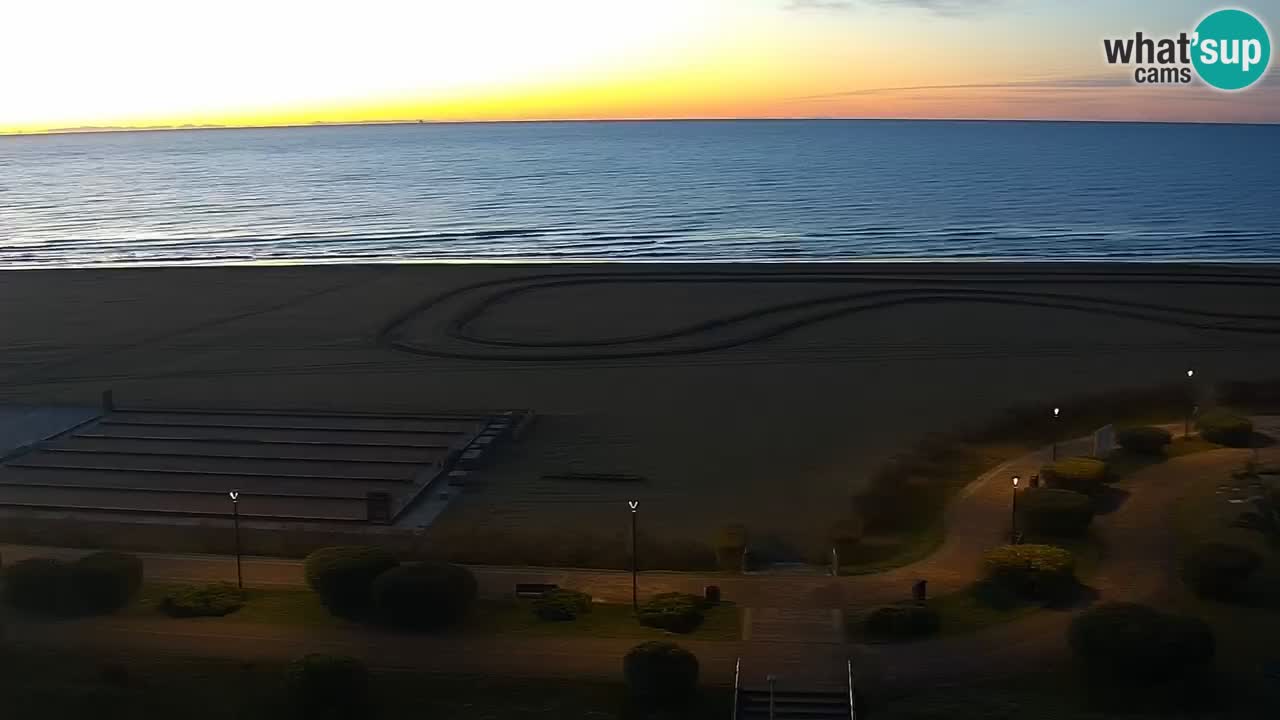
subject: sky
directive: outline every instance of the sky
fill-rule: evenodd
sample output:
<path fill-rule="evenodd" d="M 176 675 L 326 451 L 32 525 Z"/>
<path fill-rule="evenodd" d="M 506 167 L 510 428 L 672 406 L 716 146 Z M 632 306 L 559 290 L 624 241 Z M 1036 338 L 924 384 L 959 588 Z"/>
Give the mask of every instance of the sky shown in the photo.
<path fill-rule="evenodd" d="M 1146 32 L 1174 36 L 1224 4 L 1191 0 L 438 0 L 223 0 L 207 3 L 160 0 L 9 0 L 0 23 L 0 133 L 201 125 L 290 125 L 338 122 L 760 117 L 981 118 L 1280 123 L 1280 73 L 1271 72 L 1252 88 L 1231 94 L 1200 85 L 1141 86 L 1133 82 L 1132 69 L 1107 65 L 1101 41 Z M 1246 8 L 1274 28 L 1280 27 L 1280 0 L 1253 0 Z"/>

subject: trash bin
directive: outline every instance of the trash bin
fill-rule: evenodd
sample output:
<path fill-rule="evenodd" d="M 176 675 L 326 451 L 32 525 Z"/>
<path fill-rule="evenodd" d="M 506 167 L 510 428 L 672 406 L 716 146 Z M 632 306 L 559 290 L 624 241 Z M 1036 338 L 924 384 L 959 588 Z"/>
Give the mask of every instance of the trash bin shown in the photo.
<path fill-rule="evenodd" d="M 721 602 L 721 588 L 717 585 L 709 585 L 704 587 L 704 598 L 709 604 L 716 605 Z"/>

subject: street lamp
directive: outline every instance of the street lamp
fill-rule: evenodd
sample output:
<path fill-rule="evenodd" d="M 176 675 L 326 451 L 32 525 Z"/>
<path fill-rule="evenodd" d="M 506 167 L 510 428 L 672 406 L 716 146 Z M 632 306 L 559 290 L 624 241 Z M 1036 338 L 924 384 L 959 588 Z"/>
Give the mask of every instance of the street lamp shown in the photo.
<path fill-rule="evenodd" d="M 1190 431 L 1191 419 L 1196 410 L 1195 402 L 1194 383 L 1195 369 L 1189 369 L 1185 372 L 1188 383 L 1188 411 L 1184 420 L 1184 437 L 1190 437 Z"/>
<path fill-rule="evenodd" d="M 241 550 L 238 505 L 238 501 L 240 494 L 239 490 L 231 490 L 228 494 L 231 500 L 233 508 L 233 519 L 235 538 L 235 546 L 237 577 L 237 585 L 239 590 L 243 591 L 243 586 L 241 560 Z"/>
<path fill-rule="evenodd" d="M 1052 450 L 1052 461 L 1056 462 L 1058 449 L 1058 438 L 1059 434 L 1057 426 L 1057 422 L 1060 417 L 1060 407 L 1054 407 L 1053 410 L 1054 424 Z"/>
<path fill-rule="evenodd" d="M 1016 514 L 1017 508 L 1017 498 L 1018 488 L 1020 481 L 1020 477 L 1016 475 L 1012 478 L 1013 493 L 1011 515 L 1011 544 L 1017 544 L 1017 518 Z"/>
<path fill-rule="evenodd" d="M 638 616 L 638 576 L 637 541 L 637 527 L 638 501 L 627 501 L 631 512 L 631 563 L 633 586 L 633 610 Z"/>

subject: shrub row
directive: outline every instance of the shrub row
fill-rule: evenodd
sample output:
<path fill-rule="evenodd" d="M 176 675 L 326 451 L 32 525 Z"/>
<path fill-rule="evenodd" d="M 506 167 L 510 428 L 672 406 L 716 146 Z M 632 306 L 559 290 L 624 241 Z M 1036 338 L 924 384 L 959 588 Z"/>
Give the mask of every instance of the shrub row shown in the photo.
<path fill-rule="evenodd" d="M 1146 606 L 1132 603 L 1108 603 L 1093 608 L 1077 616 L 1069 626 L 1068 639 L 1072 652 L 1088 676 L 1112 684 L 1134 685 L 1167 680 L 1188 672 L 1201 670 L 1211 661 L 1215 650 L 1214 638 L 1208 626 L 1199 619 L 1166 614 Z"/>
<path fill-rule="evenodd" d="M 473 574 L 465 568 L 445 563 L 423 562 L 400 565 L 394 556 L 376 547 L 356 546 L 322 548 L 308 556 L 304 565 L 306 580 L 328 609 L 336 615 L 347 617 L 369 616 L 390 626 L 418 630 L 438 628 L 459 621 L 473 604 L 477 594 L 477 585 Z"/>
<path fill-rule="evenodd" d="M 1040 474 L 1047 485 L 1052 488 L 1068 490 L 1089 495 L 1094 495 L 1100 492 L 1104 483 L 1110 479 L 1109 467 L 1105 461 L 1089 457 L 1073 457 L 1063 459 L 1043 467 Z"/>
<path fill-rule="evenodd" d="M 114 552 L 96 552 L 70 563 L 46 558 L 34 558 L 20 561 L 3 570 L 5 600 L 14 607 L 33 614 L 54 615 L 100 614 L 113 612 L 127 605 L 141 586 L 143 574 L 142 561 L 134 555 Z"/>
<path fill-rule="evenodd" d="M 938 632 L 940 625 L 940 618 L 937 612 L 925 605 L 911 604 L 902 604 L 880 607 L 868 614 L 863 623 L 866 635 L 872 639 L 885 640 L 908 640 L 924 637 Z"/>
<path fill-rule="evenodd" d="M 1084 494 L 1068 490 L 1045 488 L 1031 488 L 1020 493 L 1018 508 L 1022 528 L 1036 535 L 1060 537 L 1078 537 L 1086 532 L 1094 516 L 1094 504 L 1091 498 Z"/>
<path fill-rule="evenodd" d="M 639 607 L 639 622 L 644 625 L 661 629 L 676 633 L 690 633 L 702 623 L 706 606 L 703 598 L 695 595 L 680 593 L 663 593 L 654 596 Z"/>
<path fill-rule="evenodd" d="M 1196 421 L 1196 427 L 1204 439 L 1215 443 L 1232 447 L 1249 447 L 1252 441 L 1254 429 L 1251 419 L 1223 410 L 1212 410 L 1199 416 Z"/>
<path fill-rule="evenodd" d="M 1217 541 L 1208 541 L 1196 545 L 1183 557 L 1181 566 L 1182 576 L 1187 585 L 1200 596 L 1209 598 L 1230 599 L 1238 596 L 1242 587 L 1262 565 L 1262 557 L 1255 551 L 1247 546 Z"/>
<path fill-rule="evenodd" d="M 1171 433 L 1164 428 L 1149 426 L 1139 426 L 1118 429 L 1116 433 L 1116 441 L 1119 446 L 1131 452 L 1142 455 L 1159 456 L 1164 454 L 1166 447 L 1172 443 L 1173 438 Z"/>
<path fill-rule="evenodd" d="M 238 611 L 244 604 L 243 593 L 232 583 L 215 583 L 209 585 L 178 588 L 167 593 L 160 601 L 159 608 L 162 612 L 172 617 L 221 617 Z"/>
<path fill-rule="evenodd" d="M 1048 545 L 1025 544 L 997 547 L 985 553 L 983 559 L 983 568 L 986 581 L 1023 599 L 1044 602 L 1056 602 L 1069 599 L 1077 587 L 1074 555 L 1065 549 Z"/>
<path fill-rule="evenodd" d="M 564 589 L 558 589 L 547 593 L 535 600 L 533 604 L 534 614 L 540 619 L 547 621 L 570 621 L 591 611 L 592 597 L 588 594 L 576 591 Z"/>

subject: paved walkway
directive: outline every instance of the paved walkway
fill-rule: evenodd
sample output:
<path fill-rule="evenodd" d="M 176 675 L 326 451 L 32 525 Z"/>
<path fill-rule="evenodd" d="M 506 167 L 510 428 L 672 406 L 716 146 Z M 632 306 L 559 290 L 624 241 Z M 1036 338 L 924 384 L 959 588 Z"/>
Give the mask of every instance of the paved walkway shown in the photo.
<path fill-rule="evenodd" d="M 935 554 L 911 565 L 877 574 L 847 577 L 774 575 L 726 576 L 712 574 L 649 572 L 641 574 L 642 595 L 674 590 L 699 593 L 705 584 L 720 584 L 726 597 L 748 609 L 742 643 L 681 641 L 699 654 L 708 683 L 732 683 L 734 660 L 742 655 L 746 682 L 761 682 L 765 673 L 776 672 L 797 681 L 839 682 L 845 659 L 852 656 L 861 676 L 879 684 L 903 686 L 1007 672 L 1065 655 L 1064 631 L 1071 612 L 1049 611 L 978 633 L 903 645 L 849 647 L 844 643 L 840 611 L 904 600 L 914 579 L 928 578 L 932 596 L 959 589 L 976 579 L 981 553 L 1007 539 L 1013 474 L 1029 477 L 1048 459 L 1048 447 L 991 470 L 966 488 L 947 508 L 945 541 Z M 211 621 L 102 618 L 60 623 L 23 623 L 10 630 L 16 640 L 257 658 L 285 658 L 316 649 L 342 650 L 379 666 L 527 675 L 576 675 L 616 678 L 621 656 L 635 641 L 555 638 L 401 636 L 361 629 L 319 632 L 243 623 L 230 619 Z M 1187 483 L 1241 465 L 1249 450 L 1224 450 L 1179 458 L 1139 471 L 1116 486 L 1130 493 L 1118 509 L 1095 522 L 1107 552 L 1091 584 L 1101 600 L 1158 599 L 1172 582 L 1172 531 L 1165 519 Z M 556 582 L 610 601 L 630 602 L 629 572 L 493 567 L 474 567 L 484 596 L 507 595 L 516 581 Z M 221 556 L 142 554 L 150 581 L 200 582 L 235 579 L 235 558 Z M 261 587 L 303 587 L 300 560 L 245 558 L 245 584 Z M 28 556 L 76 556 L 83 551 L 0 545 L 6 563 Z M 1060 444 L 1059 455 L 1087 453 L 1088 438 Z M 1280 418 L 1257 418 L 1260 430 L 1280 432 Z"/>

